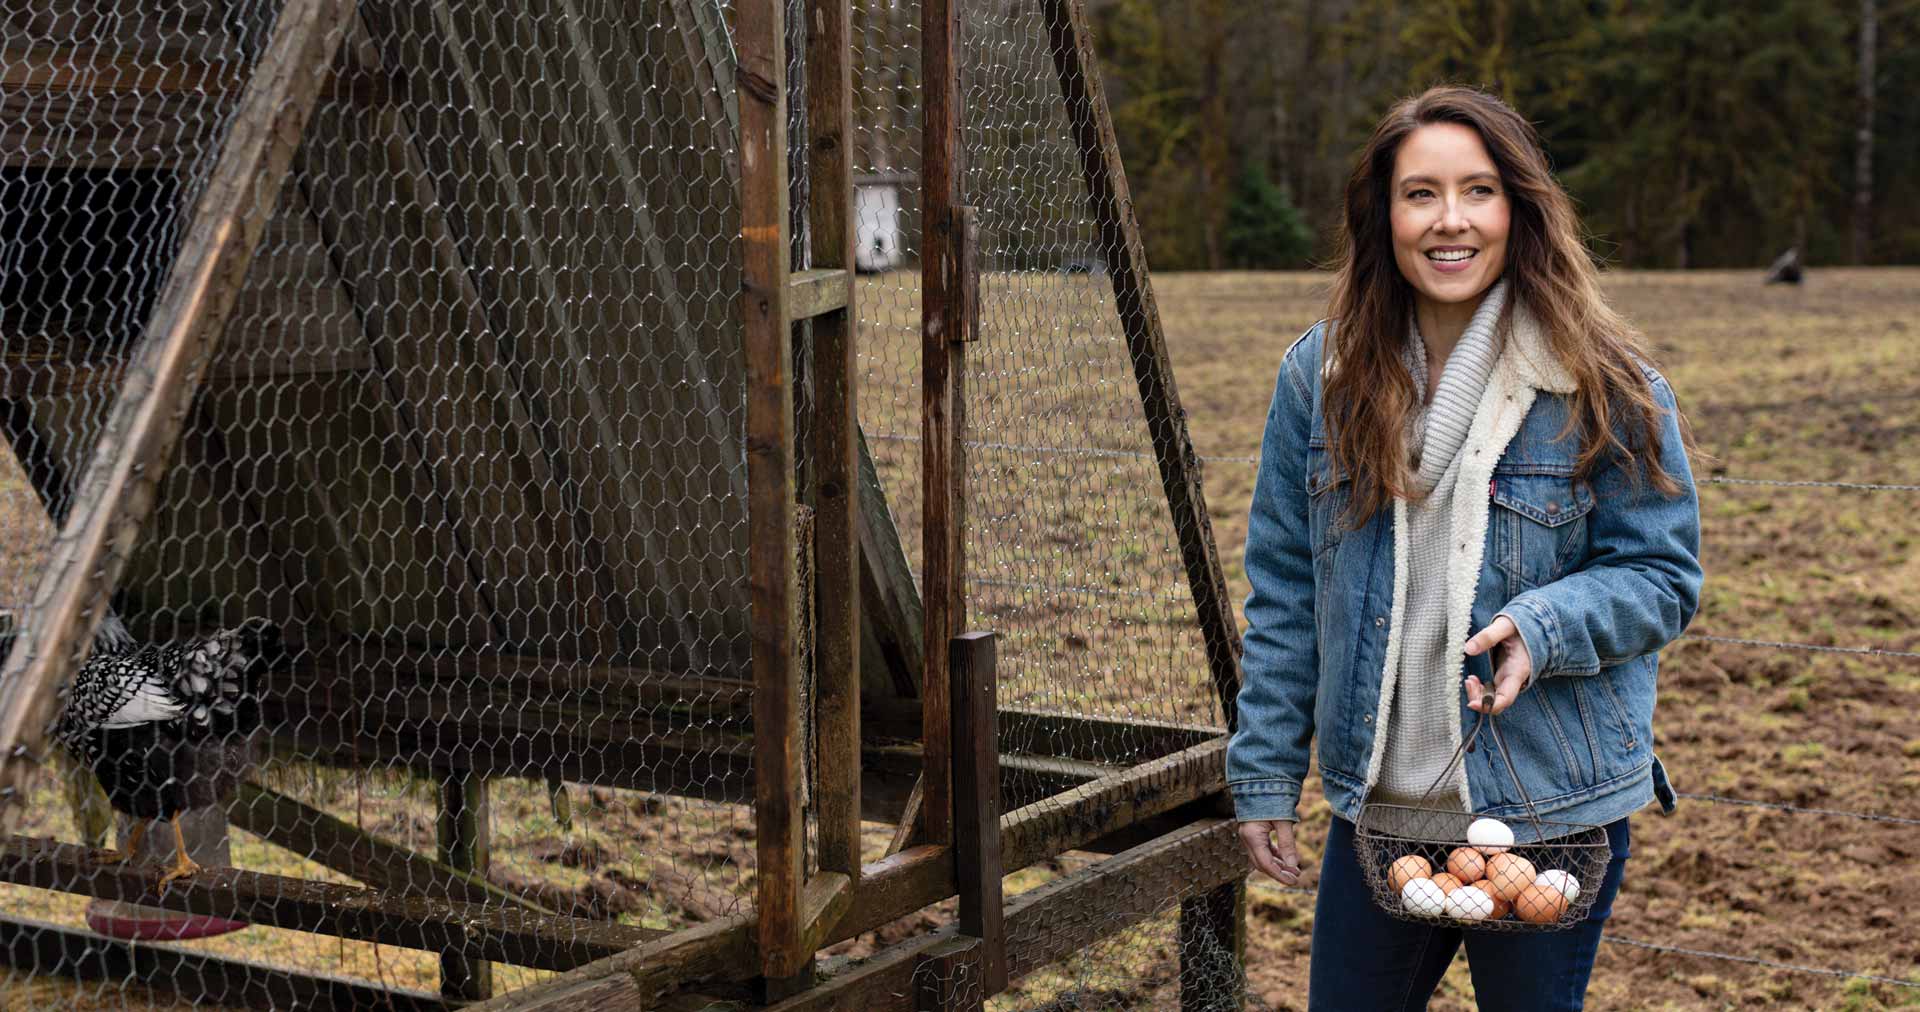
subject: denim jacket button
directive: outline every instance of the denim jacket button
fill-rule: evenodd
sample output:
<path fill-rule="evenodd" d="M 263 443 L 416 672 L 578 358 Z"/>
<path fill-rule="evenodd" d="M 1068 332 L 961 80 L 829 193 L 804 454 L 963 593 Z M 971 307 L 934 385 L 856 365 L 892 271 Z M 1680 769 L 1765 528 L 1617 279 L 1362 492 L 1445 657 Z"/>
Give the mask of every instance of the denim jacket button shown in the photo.
<path fill-rule="evenodd" d="M 1377 628 L 1384 627 L 1386 620 L 1384 617 L 1376 617 L 1374 623 Z"/>
<path fill-rule="evenodd" d="M 1373 720 L 1373 715 L 1369 713 L 1363 715 L 1363 723 L 1371 724 Z"/>

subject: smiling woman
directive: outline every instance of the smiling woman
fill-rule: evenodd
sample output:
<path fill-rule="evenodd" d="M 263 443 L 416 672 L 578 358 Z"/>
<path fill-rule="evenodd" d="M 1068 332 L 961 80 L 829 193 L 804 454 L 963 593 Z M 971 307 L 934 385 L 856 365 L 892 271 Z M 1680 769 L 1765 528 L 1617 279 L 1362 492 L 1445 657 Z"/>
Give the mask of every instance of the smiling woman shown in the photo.
<path fill-rule="evenodd" d="M 1287 352 L 1268 415 L 1248 528 L 1243 683 L 1226 767 L 1244 843 L 1254 866 L 1286 884 L 1297 879 L 1296 805 L 1314 741 L 1333 818 L 1317 891 L 1309 995 L 1310 1009 L 1421 1008 L 1464 942 L 1481 1009 L 1578 1010 L 1627 856 L 1628 816 L 1656 800 L 1671 811 L 1674 796 L 1651 749 L 1657 651 L 1682 631 L 1699 601 L 1698 522 L 1685 430 L 1666 380 L 1651 366 L 1634 331 L 1604 302 L 1569 199 L 1554 180 L 1532 126 L 1495 96 L 1447 86 L 1395 105 L 1360 153 L 1345 192 L 1341 261 L 1328 314 Z M 1605 826 L 1610 859 L 1589 884 L 1592 912 L 1565 929 L 1531 935 L 1404 923 L 1371 902 L 1353 826 L 1367 804 L 1429 808 L 1506 820 L 1524 845 L 1584 826 Z M 1503 760 L 1462 750 L 1464 723 L 1499 713 Z"/>

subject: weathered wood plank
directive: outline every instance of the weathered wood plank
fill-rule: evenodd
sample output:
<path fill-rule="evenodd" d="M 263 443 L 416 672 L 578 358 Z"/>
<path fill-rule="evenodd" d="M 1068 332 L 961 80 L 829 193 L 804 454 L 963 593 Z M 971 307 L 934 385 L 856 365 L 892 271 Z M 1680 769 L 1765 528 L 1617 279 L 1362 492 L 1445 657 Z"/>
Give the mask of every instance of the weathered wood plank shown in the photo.
<path fill-rule="evenodd" d="M 880 479 L 863 431 L 858 433 L 858 514 L 860 544 L 862 613 L 865 627 L 879 649 L 871 659 L 863 655 L 862 688 L 868 702 L 893 697 L 918 700 L 925 664 L 923 641 L 925 615 L 921 600 Z"/>
<path fill-rule="evenodd" d="M 813 317 L 813 463 L 815 624 L 813 635 L 816 684 L 814 707 L 821 871 L 844 874 L 855 888 L 861 868 L 861 736 L 860 724 L 862 611 L 857 446 L 857 339 L 853 306 L 855 222 L 852 176 L 852 60 L 849 0 L 808 0 L 803 16 L 806 35 L 808 208 L 814 269 L 792 276 L 791 315 Z"/>
<path fill-rule="evenodd" d="M 1240 683 L 1240 641 L 1206 506 L 1200 458 L 1192 445 L 1151 283 L 1143 244 L 1099 70 L 1084 0 L 1042 0 L 1041 9 L 1048 28 L 1053 59 L 1080 155 L 1089 198 L 1089 217 L 1099 226 L 1102 254 L 1109 267 L 1118 319 L 1124 330 L 1173 525 L 1177 535 L 1221 713 L 1229 730 L 1236 726 L 1236 699 Z"/>
<path fill-rule="evenodd" d="M 247 83 L 242 59 L 212 61 L 135 56 L 120 46 L 42 45 L 5 48 L 0 54 L 0 88 L 23 91 L 72 92 L 95 98 L 123 95 L 238 95 Z M 349 103 L 364 109 L 386 105 L 405 93 L 404 78 L 352 73 L 328 76 L 320 84 L 321 99 Z"/>
<path fill-rule="evenodd" d="M 1007 988 L 1006 932 L 1002 896 L 1000 801 L 1000 768 L 995 721 L 997 695 L 996 640 L 991 632 L 971 632 L 957 637 L 951 642 L 949 666 L 953 698 L 954 730 L 953 736 L 954 856 L 959 899 L 959 931 L 982 941 L 977 957 L 982 997 L 991 997 Z"/>
<path fill-rule="evenodd" d="M 741 123 L 741 221 L 744 263 L 742 302 L 747 362 L 748 462 L 751 535 L 749 565 L 752 605 L 756 777 L 757 933 L 761 973 L 770 978 L 791 977 L 811 954 L 800 952 L 799 900 L 804 880 L 803 841 L 800 673 L 795 663 L 793 609 L 797 591 L 794 522 L 794 397 L 788 308 L 788 227 L 786 65 L 783 6 L 778 0 L 749 0 L 736 7 Z"/>
<path fill-rule="evenodd" d="M 188 1001 L 209 1006 L 347 1012 L 376 1008 L 393 1012 L 440 1012 L 450 1007 L 439 996 L 405 989 L 389 988 L 354 978 L 313 973 L 193 952 L 174 947 L 129 943 L 26 918 L 0 916 L 0 963 L 26 973 L 114 983 L 137 979 L 143 986 L 173 992 Z"/>
<path fill-rule="evenodd" d="M 286 850 L 378 889 L 404 894 L 439 896 L 465 903 L 517 906 L 538 913 L 556 913 L 487 881 L 483 876 L 464 871 L 373 835 L 322 810 L 252 782 L 242 783 L 226 807 L 231 824 Z"/>
<path fill-rule="evenodd" d="M 436 838 L 439 860 L 460 873 L 484 877 L 490 865 L 491 843 L 488 782 L 484 777 L 455 773 L 442 778 L 439 783 Z M 441 994 L 449 1000 L 466 1001 L 483 1000 L 493 995 L 494 987 L 491 962 L 474 959 L 464 952 L 449 951 L 440 953 Z"/>
<path fill-rule="evenodd" d="M 1181 1012 L 1240 1012 L 1245 1004 L 1246 881 L 1243 875 L 1201 894 L 1181 900 L 1179 919 Z"/>
<path fill-rule="evenodd" d="M 0 822 L 7 822 L 26 775 L 29 757 L 39 752 L 58 704 L 57 689 L 85 656 L 94 632 L 152 506 L 190 405 L 237 297 L 261 233 L 276 204 L 285 175 L 353 7 L 353 0 L 289 0 L 239 100 L 233 127 L 213 167 L 119 395 L 76 495 L 80 504 L 61 531 L 57 556 L 45 567 L 26 625 L 34 634 L 19 638 L 0 673 Z"/>
<path fill-rule="evenodd" d="M 824 316 L 850 306 L 853 274 L 852 270 L 816 268 L 793 272 L 790 282 L 790 313 L 795 321 Z M 815 179 L 812 192 L 818 193 L 819 181 Z M 814 339 L 817 345 L 819 338 L 817 331 Z"/>
<path fill-rule="evenodd" d="M 1218 739 L 1072 791 L 1060 798 L 1002 815 L 1002 863 L 1008 874 L 1195 799 L 1225 790 L 1225 738 Z M 658 940 L 639 950 L 601 961 L 517 994 L 511 1003 L 490 1003 L 485 1009 L 554 1012 L 568 1008 L 562 991 L 598 977 L 630 974 L 645 1001 L 689 984 L 743 978 L 753 972 L 754 919 L 742 915 Z M 923 844 L 864 866 L 856 901 L 823 942 L 829 944 L 870 930 L 954 894 L 954 856 L 951 848 Z M 1204 824 L 1224 827 L 1236 873 L 1244 874 L 1245 866 L 1229 819 Z M 1009 937 L 1019 943 L 1021 922 L 1017 914 L 1032 891 L 1007 906 Z M 1014 944 L 1012 976 L 1028 972 L 1019 965 L 1025 954 Z M 1194 889 L 1211 885 L 1194 878 Z M 858 1005 L 819 1006 L 858 1009 Z"/>
<path fill-rule="evenodd" d="M 922 494 L 923 530 L 922 577 L 926 645 L 922 683 L 923 741 L 929 762 L 923 808 L 925 838 L 938 845 L 952 841 L 951 720 L 946 643 L 965 628 L 964 587 L 964 394 L 963 315 L 955 282 L 962 259 L 961 232 L 955 230 L 961 176 L 958 43 L 960 0 L 926 0 L 922 7 L 922 199 L 924 227 L 922 255 Z"/>
<path fill-rule="evenodd" d="M 1024 752 L 1122 766 L 1149 760 L 1219 737 L 1222 729 L 1155 720 L 1066 714 L 1020 707 L 1003 707 L 997 714 L 1002 752 Z M 918 740 L 921 724 L 920 707 L 907 702 L 869 699 L 863 703 L 863 728 L 869 738 Z M 1072 678 L 1072 672 L 1062 671 L 1057 677 Z"/>
<path fill-rule="evenodd" d="M 1222 883 L 1243 877 L 1247 868 L 1231 820 L 1208 819 L 1014 897 L 1007 908 L 1012 978 L 1018 978 Z M 812 990 L 765 1010 L 773 1012 L 912 1012 L 931 1007 L 918 1001 L 918 981 L 923 978 L 922 959 L 955 941 L 957 926 L 950 926 L 853 963 Z"/>
<path fill-rule="evenodd" d="M 52 841 L 8 837 L 0 840 L 0 881 L 298 930 L 430 951 L 459 952 L 469 957 L 548 969 L 570 969 L 662 937 L 663 932 L 587 919 L 537 914 L 518 908 L 460 903 L 435 897 L 397 896 L 383 890 L 331 884 L 227 868 L 208 868 L 157 891 L 158 868 L 103 863 L 104 852 Z"/>
<path fill-rule="evenodd" d="M 989 946 L 981 939 L 964 935 L 940 940 L 920 953 L 913 968 L 913 1007 L 924 1012 L 983 1012 L 986 998 L 990 996 L 984 984 Z"/>

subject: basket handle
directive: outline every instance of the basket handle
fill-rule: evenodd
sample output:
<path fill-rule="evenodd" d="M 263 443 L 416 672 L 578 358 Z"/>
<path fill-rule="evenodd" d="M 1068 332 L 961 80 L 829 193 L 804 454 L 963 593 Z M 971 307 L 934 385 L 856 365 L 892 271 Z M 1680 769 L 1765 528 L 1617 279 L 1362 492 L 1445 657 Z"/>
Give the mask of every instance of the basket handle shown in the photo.
<path fill-rule="evenodd" d="M 1447 765 L 1421 797 L 1423 803 L 1431 797 L 1437 789 L 1462 763 L 1466 752 L 1473 746 L 1483 727 L 1489 731 L 1527 810 L 1528 817 L 1537 829 L 1540 821 L 1537 811 L 1516 770 L 1492 712 L 1494 693 L 1486 690 L 1481 697 L 1481 705 L 1473 730 L 1465 736 Z"/>

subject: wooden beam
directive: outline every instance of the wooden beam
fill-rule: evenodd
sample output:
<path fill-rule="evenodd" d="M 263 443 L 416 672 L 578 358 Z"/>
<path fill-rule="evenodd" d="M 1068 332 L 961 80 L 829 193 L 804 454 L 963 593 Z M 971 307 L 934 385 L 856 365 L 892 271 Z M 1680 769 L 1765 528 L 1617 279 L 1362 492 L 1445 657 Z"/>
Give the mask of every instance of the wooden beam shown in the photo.
<path fill-rule="evenodd" d="M 1057 713 L 1022 707 L 1004 707 L 997 714 L 1002 752 L 1023 752 L 1122 766 L 1156 758 L 1219 737 L 1222 729 L 1141 718 L 1107 717 Z M 869 738 L 916 740 L 920 737 L 921 717 L 919 706 L 902 701 L 869 699 L 864 703 L 863 726 Z M 1068 668 L 1052 672 L 1052 677 L 1066 682 L 1080 673 Z"/>
<path fill-rule="evenodd" d="M 380 838 L 326 812 L 252 782 L 243 782 L 226 808 L 231 824 L 286 850 L 378 889 L 405 895 L 436 896 L 465 903 L 519 907 L 535 913 L 556 913 L 491 883 L 481 875 L 459 869 Z"/>
<path fill-rule="evenodd" d="M 54 975 L 113 984 L 136 980 L 143 986 L 171 992 L 192 1003 L 228 1008 L 283 1009 L 296 1008 L 313 1012 L 352 1012 L 373 1008 L 398 1012 L 441 1012 L 450 1006 L 437 995 L 383 986 L 355 978 L 307 972 L 200 953 L 181 948 L 123 942 L 58 925 L 18 917 L 0 916 L 0 963 L 24 974 Z"/>
<path fill-rule="evenodd" d="M 240 93 L 246 84 L 244 59 L 236 52 L 233 60 L 220 62 L 135 55 L 118 46 L 67 45 L 10 47 L 0 52 L 0 90 L 76 93 L 95 98 L 120 95 L 228 95 Z M 404 76 L 378 76 L 360 71 L 328 76 L 321 82 L 320 97 L 327 101 L 342 101 L 365 109 L 384 106 L 405 95 Z"/>
<path fill-rule="evenodd" d="M 849 0 L 808 0 L 803 15 L 806 34 L 808 211 L 814 269 L 792 277 L 791 315 L 813 317 L 813 463 L 815 626 L 813 633 L 816 685 L 814 706 L 820 870 L 846 876 L 851 896 L 862 867 L 860 733 L 862 600 L 857 442 L 857 328 L 853 310 L 855 225 L 852 174 L 852 59 Z"/>
<path fill-rule="evenodd" d="M 744 266 L 742 300 L 747 366 L 747 433 L 750 529 L 749 578 L 752 595 L 758 943 L 762 973 L 771 978 L 791 977 L 811 954 L 800 952 L 799 900 L 804 881 L 800 677 L 794 658 L 796 582 L 794 522 L 794 398 L 788 309 L 788 225 L 784 6 L 777 0 L 748 0 L 736 7 L 741 129 L 741 213 Z"/>
<path fill-rule="evenodd" d="M 852 270 L 816 268 L 794 272 L 790 281 L 790 311 L 795 321 L 824 316 L 847 308 L 851 301 Z M 820 339 L 817 333 L 814 339 L 817 345 Z"/>
<path fill-rule="evenodd" d="M 1099 70 L 1098 59 L 1083 0 L 1041 0 L 1055 64 L 1081 161 L 1089 198 L 1089 217 L 1097 224 L 1114 294 L 1116 314 L 1125 334 L 1174 530 L 1177 535 L 1218 702 L 1228 729 L 1236 727 L 1236 700 L 1240 683 L 1240 641 L 1206 506 L 1200 458 L 1192 445 L 1151 283 L 1143 244 Z"/>
<path fill-rule="evenodd" d="M 679 982 L 749 976 L 756 971 L 757 961 L 750 918 L 738 916 L 703 924 L 639 946 L 626 953 L 577 968 L 508 995 L 466 1007 L 466 1012 L 577 1012 L 646 1009 Z"/>
<path fill-rule="evenodd" d="M 1220 738 L 1078 789 L 1059 799 L 1013 811 L 1001 817 L 1003 868 L 1008 874 L 1190 801 L 1225 790 L 1224 757 L 1227 739 Z M 480 1007 L 488 1012 L 563 1012 L 574 1008 L 571 995 L 599 979 L 617 977 L 626 983 L 593 986 L 627 1000 L 651 1001 L 688 984 L 741 979 L 755 972 L 753 918 L 740 916 L 708 923 L 572 972 Z M 822 942 L 829 944 L 866 932 L 954 894 L 954 857 L 951 847 L 916 846 L 865 866 L 854 904 Z M 1236 868 L 1244 874 L 1244 860 L 1229 820 L 1221 820 Z M 1031 893 L 1025 893 L 1006 908 L 1010 937 L 1021 938 L 1016 912 Z M 1021 974 L 1019 947 L 1014 947 L 1012 975 Z"/>
<path fill-rule="evenodd" d="M 988 945 L 981 939 L 964 935 L 942 939 L 920 953 L 914 965 L 912 974 L 914 1009 L 926 1012 L 983 1012 L 988 994 L 983 984 Z"/>
<path fill-rule="evenodd" d="M 1006 935 L 1002 897 L 1000 801 L 1000 768 L 995 721 L 997 692 L 996 671 L 996 640 L 991 632 L 971 632 L 955 638 L 950 645 L 949 668 L 953 698 L 954 731 L 953 735 L 954 857 L 959 900 L 959 931 L 982 942 L 978 952 L 979 983 L 982 998 L 998 994 L 1007 987 Z"/>
<path fill-rule="evenodd" d="M 1245 1005 L 1246 881 L 1244 875 L 1181 901 L 1179 918 L 1180 1012 L 1241 1012 Z"/>
<path fill-rule="evenodd" d="M 887 680 L 869 678 L 863 670 L 862 689 L 869 700 L 886 698 L 887 693 L 901 699 L 918 699 L 925 665 L 923 641 L 925 616 L 923 606 L 863 430 L 858 433 L 858 515 L 860 542 L 862 614 L 877 646 Z"/>
<path fill-rule="evenodd" d="M 1010 949 L 1010 975 L 1017 979 L 1159 913 L 1189 897 L 1245 876 L 1246 864 L 1232 820 L 1206 820 L 1016 896 L 1007 906 L 1008 933 L 1022 943 Z M 814 989 L 770 1008 L 765 1012 L 838 1012 L 854 1008 L 863 1012 L 913 1012 L 934 1006 L 918 1003 L 917 981 L 923 976 L 922 960 L 956 940 L 957 926 L 950 926 L 849 964 Z"/>
<path fill-rule="evenodd" d="M 81 505 L 64 523 L 24 624 L 33 634 L 19 638 L 0 672 L 0 822 L 6 822 L 58 707 L 58 688 L 85 657 L 94 632 L 153 505 L 192 399 L 220 338 L 340 40 L 354 0 L 288 0 L 240 97 L 232 128 L 209 175 L 174 262 L 76 494 Z"/>
<path fill-rule="evenodd" d="M 960 232 L 955 229 L 961 182 L 958 42 L 961 0 L 926 0 L 921 9 L 923 104 L 922 163 L 922 438 L 923 599 L 925 608 L 925 670 L 922 677 L 923 741 L 928 761 L 923 810 L 925 838 L 935 844 L 951 843 L 953 811 L 950 776 L 951 701 L 944 645 L 965 628 L 964 565 L 964 324 L 955 283 L 963 257 Z"/>
<path fill-rule="evenodd" d="M 106 853 L 52 841 L 9 837 L 0 840 L 0 881 L 297 930 L 424 950 L 459 952 L 471 957 L 547 969 L 570 969 L 659 938 L 664 932 L 580 918 L 536 914 L 522 909 L 454 902 L 434 897 L 397 896 L 383 890 L 331 884 L 228 868 L 209 868 L 157 891 L 158 868 L 103 862 Z"/>
<path fill-rule="evenodd" d="M 462 772 L 443 776 L 438 785 L 438 809 L 436 821 L 436 842 L 440 861 L 461 873 L 484 878 L 490 864 L 490 829 L 488 781 L 483 777 Z M 460 1001 L 485 1000 L 494 992 L 492 965 L 484 960 L 475 960 L 463 951 L 447 951 L 440 954 L 441 994 L 449 1000 Z"/>

